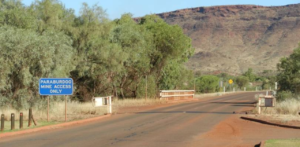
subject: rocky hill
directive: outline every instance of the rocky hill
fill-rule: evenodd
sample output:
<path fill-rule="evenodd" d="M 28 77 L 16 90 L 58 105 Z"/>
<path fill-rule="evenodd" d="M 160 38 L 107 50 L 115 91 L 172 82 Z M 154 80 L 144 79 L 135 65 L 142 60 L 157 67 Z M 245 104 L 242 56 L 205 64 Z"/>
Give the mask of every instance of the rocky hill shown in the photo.
<path fill-rule="evenodd" d="M 189 61 L 187 65 L 190 69 L 204 73 L 214 73 L 225 72 L 233 74 L 239 74 L 246 71 L 248 68 L 252 68 L 256 72 L 261 72 L 264 70 L 276 70 L 276 65 L 282 57 L 290 55 L 297 46 L 300 41 L 300 4 L 293 5 L 272 7 L 268 7 L 249 5 L 220 6 L 210 7 L 201 7 L 174 11 L 172 12 L 157 14 L 169 24 L 177 24 L 182 27 L 185 33 L 192 38 L 192 43 L 195 48 L 195 54 Z"/>

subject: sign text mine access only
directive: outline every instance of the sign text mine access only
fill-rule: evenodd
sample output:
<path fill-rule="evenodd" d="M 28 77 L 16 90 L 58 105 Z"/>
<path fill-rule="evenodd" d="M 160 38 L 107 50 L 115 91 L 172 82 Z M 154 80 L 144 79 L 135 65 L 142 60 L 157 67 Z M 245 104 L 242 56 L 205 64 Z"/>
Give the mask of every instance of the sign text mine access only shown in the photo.
<path fill-rule="evenodd" d="M 39 81 L 39 91 L 40 95 L 72 95 L 73 93 L 73 82 L 72 78 L 41 78 Z"/>

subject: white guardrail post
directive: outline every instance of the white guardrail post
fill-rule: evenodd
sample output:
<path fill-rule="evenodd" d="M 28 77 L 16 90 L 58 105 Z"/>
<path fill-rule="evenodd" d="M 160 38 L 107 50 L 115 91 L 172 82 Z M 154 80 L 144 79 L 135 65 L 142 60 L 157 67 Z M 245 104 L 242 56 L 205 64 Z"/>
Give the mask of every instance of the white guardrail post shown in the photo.
<path fill-rule="evenodd" d="M 108 103 L 109 107 L 108 105 L 109 111 L 107 111 L 111 114 L 112 113 L 112 109 L 111 96 L 108 97 L 109 105 Z"/>
<path fill-rule="evenodd" d="M 168 100 L 172 99 L 174 100 L 183 99 L 187 99 L 194 98 L 195 92 L 195 90 L 161 90 L 160 93 L 160 99 L 163 99 L 164 98 Z"/>
<path fill-rule="evenodd" d="M 262 113 L 261 112 L 261 98 L 259 98 L 258 103 L 258 114 Z"/>

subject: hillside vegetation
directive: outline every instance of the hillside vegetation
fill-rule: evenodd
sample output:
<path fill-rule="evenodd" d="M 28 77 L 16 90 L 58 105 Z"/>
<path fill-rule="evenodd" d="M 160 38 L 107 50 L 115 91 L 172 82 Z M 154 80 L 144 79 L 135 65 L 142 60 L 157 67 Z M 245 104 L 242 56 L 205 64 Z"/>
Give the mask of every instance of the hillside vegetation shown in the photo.
<path fill-rule="evenodd" d="M 176 24 L 182 27 L 186 35 L 192 38 L 192 43 L 195 48 L 195 54 L 186 64 L 189 69 L 196 71 L 200 71 L 207 74 L 225 72 L 234 75 L 244 73 L 248 68 L 252 68 L 255 73 L 261 73 L 265 70 L 276 70 L 276 65 L 282 57 L 288 57 L 298 45 L 300 33 L 300 3 L 293 5 L 268 7 L 249 5 L 216 6 L 210 7 L 199 7 L 179 10 L 158 14 L 162 18 L 169 24 Z"/>

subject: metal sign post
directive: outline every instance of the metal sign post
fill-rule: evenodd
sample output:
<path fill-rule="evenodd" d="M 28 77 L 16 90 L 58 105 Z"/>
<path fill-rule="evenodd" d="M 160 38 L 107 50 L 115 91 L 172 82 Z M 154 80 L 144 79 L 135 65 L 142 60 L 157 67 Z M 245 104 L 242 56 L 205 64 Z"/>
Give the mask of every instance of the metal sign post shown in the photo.
<path fill-rule="evenodd" d="M 67 97 L 65 95 L 65 121 L 67 121 Z"/>
<path fill-rule="evenodd" d="M 40 95 L 44 96 L 57 95 L 64 95 L 65 97 L 65 121 L 67 121 L 67 95 L 72 95 L 73 93 L 73 79 L 69 78 L 41 78 L 39 81 L 39 91 Z M 47 117 L 47 121 L 49 121 L 49 98 L 48 96 L 48 100 Z"/>
<path fill-rule="evenodd" d="M 49 95 L 47 98 L 47 122 L 49 122 Z"/>
<path fill-rule="evenodd" d="M 228 82 L 230 85 L 230 91 L 231 89 L 231 85 L 233 82 L 233 80 L 231 78 Z"/>

